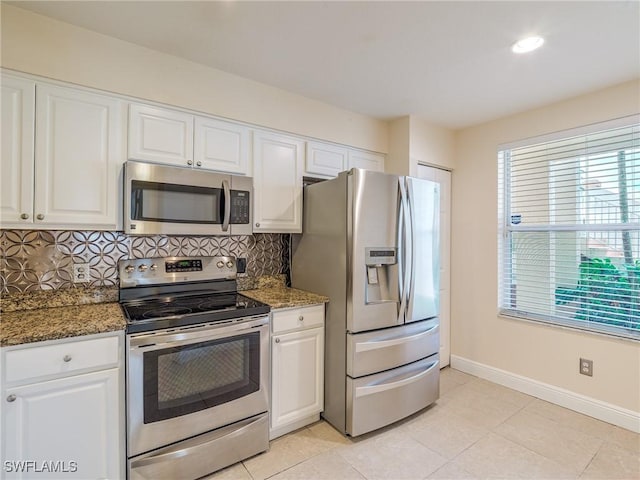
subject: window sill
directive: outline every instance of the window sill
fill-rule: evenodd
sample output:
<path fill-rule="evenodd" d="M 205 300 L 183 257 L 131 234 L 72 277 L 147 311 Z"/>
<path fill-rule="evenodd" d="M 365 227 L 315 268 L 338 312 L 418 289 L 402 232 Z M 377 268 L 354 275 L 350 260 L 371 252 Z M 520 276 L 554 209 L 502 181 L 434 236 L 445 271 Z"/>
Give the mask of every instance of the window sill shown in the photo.
<path fill-rule="evenodd" d="M 508 310 L 498 310 L 497 316 L 504 319 L 522 321 L 541 326 L 545 326 L 567 330 L 574 333 L 581 333 L 593 335 L 600 337 L 607 337 L 611 339 L 624 340 L 636 343 L 640 343 L 640 332 L 632 333 L 625 329 L 618 329 L 609 331 L 597 329 L 588 328 L 576 322 L 576 324 L 568 323 L 561 323 L 556 320 L 527 315 Z"/>

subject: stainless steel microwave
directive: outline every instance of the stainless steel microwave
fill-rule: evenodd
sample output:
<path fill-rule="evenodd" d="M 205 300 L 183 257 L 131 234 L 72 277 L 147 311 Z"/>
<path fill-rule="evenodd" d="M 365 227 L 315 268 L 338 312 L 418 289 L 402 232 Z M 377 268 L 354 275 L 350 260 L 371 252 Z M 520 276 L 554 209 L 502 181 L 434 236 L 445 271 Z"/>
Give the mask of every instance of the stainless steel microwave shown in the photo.
<path fill-rule="evenodd" d="M 124 232 L 134 235 L 168 234 L 173 235 L 252 235 L 252 178 L 207 171 L 161 165 L 135 161 L 126 161 L 124 168 Z"/>

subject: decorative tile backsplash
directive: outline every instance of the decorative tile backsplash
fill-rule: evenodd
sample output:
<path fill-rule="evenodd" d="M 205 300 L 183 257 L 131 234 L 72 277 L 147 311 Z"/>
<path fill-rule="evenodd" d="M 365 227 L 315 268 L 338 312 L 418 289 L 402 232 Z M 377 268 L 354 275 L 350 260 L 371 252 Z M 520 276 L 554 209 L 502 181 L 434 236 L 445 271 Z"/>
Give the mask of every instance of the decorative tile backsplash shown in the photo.
<path fill-rule="evenodd" d="M 289 262 L 289 235 L 277 234 L 260 234 L 224 237 L 220 236 L 129 236 L 120 232 L 88 231 L 0 230 L 0 293 L 7 294 L 31 291 L 72 288 L 76 286 L 113 287 L 118 285 L 117 263 L 119 259 L 171 256 L 211 256 L 226 255 L 247 258 L 247 277 L 258 277 L 262 275 L 288 274 Z M 74 263 L 89 263 L 91 268 L 90 283 L 73 284 L 73 267 Z"/>

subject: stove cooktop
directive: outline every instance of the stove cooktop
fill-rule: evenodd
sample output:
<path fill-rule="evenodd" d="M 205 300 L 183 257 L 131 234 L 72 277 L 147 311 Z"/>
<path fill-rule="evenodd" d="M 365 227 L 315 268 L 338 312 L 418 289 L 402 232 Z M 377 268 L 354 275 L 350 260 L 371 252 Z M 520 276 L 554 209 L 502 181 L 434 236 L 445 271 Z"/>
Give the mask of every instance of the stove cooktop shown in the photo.
<path fill-rule="evenodd" d="M 132 333 L 148 331 L 206 323 L 216 322 L 269 313 L 270 307 L 263 303 L 238 293 L 220 293 L 200 295 L 181 295 L 132 300 L 120 302 L 127 319 L 127 332 Z"/>

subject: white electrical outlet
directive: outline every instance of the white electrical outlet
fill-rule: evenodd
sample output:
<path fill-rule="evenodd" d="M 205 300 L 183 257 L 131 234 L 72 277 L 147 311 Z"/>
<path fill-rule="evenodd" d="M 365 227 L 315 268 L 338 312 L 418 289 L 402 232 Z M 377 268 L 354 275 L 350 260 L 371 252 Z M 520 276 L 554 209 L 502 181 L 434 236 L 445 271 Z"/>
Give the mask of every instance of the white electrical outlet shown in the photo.
<path fill-rule="evenodd" d="M 73 283 L 85 283 L 90 281 L 90 267 L 89 263 L 79 263 L 73 265 Z"/>
<path fill-rule="evenodd" d="M 581 374 L 589 376 L 593 376 L 593 361 L 589 359 L 580 358 L 580 372 Z"/>

